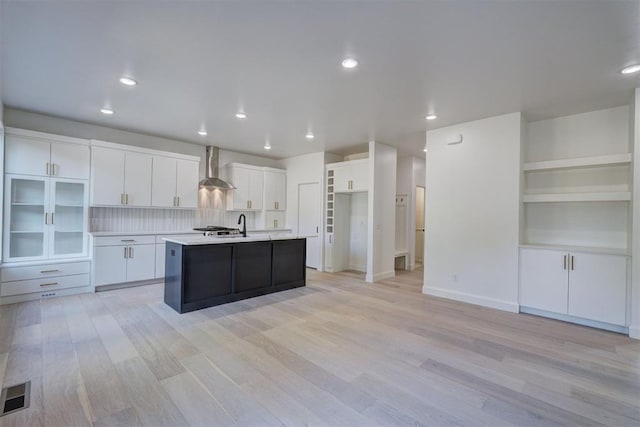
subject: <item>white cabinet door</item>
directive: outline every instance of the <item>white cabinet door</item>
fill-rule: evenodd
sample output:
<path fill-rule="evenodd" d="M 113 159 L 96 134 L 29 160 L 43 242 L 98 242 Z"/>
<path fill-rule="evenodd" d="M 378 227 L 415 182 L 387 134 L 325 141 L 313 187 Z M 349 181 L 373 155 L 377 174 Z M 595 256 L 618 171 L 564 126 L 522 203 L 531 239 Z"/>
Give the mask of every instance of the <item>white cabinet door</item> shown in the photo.
<path fill-rule="evenodd" d="M 165 274 L 165 258 L 166 244 L 155 244 L 155 278 L 164 278 Z"/>
<path fill-rule="evenodd" d="M 125 204 L 129 206 L 151 206 L 152 172 L 152 155 L 130 152 L 125 152 L 124 188 L 125 198 Z"/>
<path fill-rule="evenodd" d="M 368 189 L 369 170 L 368 166 L 368 162 L 358 162 L 350 165 L 351 175 L 351 191 L 367 191 Z"/>
<path fill-rule="evenodd" d="M 266 211 L 265 214 L 265 229 L 276 229 L 285 227 L 285 213 L 278 211 Z"/>
<path fill-rule="evenodd" d="M 149 244 L 147 245 L 139 245 L 129 246 L 128 253 L 126 278 L 128 282 L 153 279 L 155 275 L 155 244 Z"/>
<path fill-rule="evenodd" d="M 152 156 L 152 163 L 153 170 L 152 175 L 152 194 L 151 201 L 153 207 L 171 207 L 175 206 L 176 188 L 176 178 L 177 160 L 171 158 L 159 156 Z"/>
<path fill-rule="evenodd" d="M 50 179 L 50 194 L 50 239 L 49 258 L 66 258 L 83 256 L 87 254 L 87 248 L 88 188 L 88 183 L 84 180 L 58 179 Z"/>
<path fill-rule="evenodd" d="M 263 206 L 264 188 L 264 171 L 260 170 L 249 170 L 249 192 L 250 210 L 261 210 Z"/>
<path fill-rule="evenodd" d="M 50 149 L 51 145 L 49 142 L 10 135 L 6 138 L 5 147 L 5 173 L 41 176 L 48 176 L 50 171 Z"/>
<path fill-rule="evenodd" d="M 282 211 L 286 210 L 286 173 L 284 172 L 264 171 L 264 206 L 266 210 L 278 210 Z"/>
<path fill-rule="evenodd" d="M 199 162 L 179 159 L 177 161 L 177 169 L 176 188 L 177 204 L 179 207 L 192 208 L 198 208 L 198 193 L 199 171 Z"/>
<path fill-rule="evenodd" d="M 91 171 L 91 191 L 90 193 L 91 205 L 119 205 L 123 204 L 124 183 L 125 171 L 125 152 L 120 150 L 93 146 L 91 149 L 92 164 Z"/>
<path fill-rule="evenodd" d="M 349 182 L 351 179 L 350 168 L 343 166 L 334 167 L 333 172 L 334 170 L 334 192 L 346 192 L 350 191 L 349 186 Z"/>
<path fill-rule="evenodd" d="M 77 144 L 61 143 L 51 143 L 51 166 L 50 175 L 61 178 L 79 179 L 88 180 L 90 175 L 90 147 Z"/>
<path fill-rule="evenodd" d="M 232 210 L 249 210 L 249 194 L 250 178 L 249 170 L 241 167 L 230 167 L 228 176 L 231 182 L 236 188 L 235 190 L 227 191 L 228 200 L 232 202 L 228 204 L 227 209 Z"/>
<path fill-rule="evenodd" d="M 568 293 L 568 254 L 563 251 L 522 248 L 520 252 L 520 305 L 531 308 L 563 314 L 567 314 Z M 565 265 L 565 256 L 567 260 Z"/>
<path fill-rule="evenodd" d="M 110 284 L 126 282 L 127 260 L 125 257 L 126 246 L 105 246 L 94 248 L 94 285 L 98 286 Z"/>
<path fill-rule="evenodd" d="M 577 253 L 571 253 L 572 260 L 571 265 L 569 287 L 569 315 L 624 326 L 626 322 L 627 257 L 623 256 L 599 254 Z"/>

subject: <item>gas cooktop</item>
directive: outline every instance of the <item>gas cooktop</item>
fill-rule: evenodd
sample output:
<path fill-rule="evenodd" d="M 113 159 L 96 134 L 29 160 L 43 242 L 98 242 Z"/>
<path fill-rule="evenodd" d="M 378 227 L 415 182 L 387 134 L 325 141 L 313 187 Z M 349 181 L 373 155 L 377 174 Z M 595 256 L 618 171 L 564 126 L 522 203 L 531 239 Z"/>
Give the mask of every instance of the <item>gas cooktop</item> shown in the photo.
<path fill-rule="evenodd" d="M 240 234 L 239 229 L 220 226 L 208 226 L 204 227 L 200 227 L 192 229 L 195 231 L 202 231 L 205 235 L 209 236 L 222 235 L 231 235 Z"/>

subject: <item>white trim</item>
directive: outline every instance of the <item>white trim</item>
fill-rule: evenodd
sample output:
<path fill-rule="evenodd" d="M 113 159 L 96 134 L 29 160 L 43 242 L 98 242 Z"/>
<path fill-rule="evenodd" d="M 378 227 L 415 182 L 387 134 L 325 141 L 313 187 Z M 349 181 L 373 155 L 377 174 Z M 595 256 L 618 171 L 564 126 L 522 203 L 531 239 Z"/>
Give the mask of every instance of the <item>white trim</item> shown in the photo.
<path fill-rule="evenodd" d="M 519 312 L 519 305 L 517 302 L 513 302 L 502 300 L 471 294 L 443 289 L 441 288 L 429 287 L 425 285 L 423 288 L 423 294 L 425 294 L 454 300 L 473 304 L 510 312 L 517 313 Z"/>
<path fill-rule="evenodd" d="M 5 134 L 10 135 L 22 137 L 26 137 L 36 139 L 45 140 L 48 142 L 54 141 L 55 142 L 61 142 L 72 143 L 82 145 L 90 145 L 89 140 L 48 133 L 17 128 L 9 127 L 5 127 Z"/>
<path fill-rule="evenodd" d="M 366 159 L 359 159 L 340 162 L 325 164 L 325 170 L 331 169 L 337 167 L 341 167 L 356 164 L 365 163 L 369 162 L 369 158 L 364 158 Z"/>
<path fill-rule="evenodd" d="M 189 155 L 178 153 L 158 150 L 123 144 L 91 139 L 90 144 L 91 146 L 95 146 L 120 150 L 125 151 L 134 152 L 178 159 L 200 162 L 201 158 L 197 156 Z"/>
<path fill-rule="evenodd" d="M 382 280 L 395 277 L 395 270 L 390 271 L 377 273 L 372 275 L 367 273 L 366 276 L 365 281 L 369 283 L 373 283 Z"/>
<path fill-rule="evenodd" d="M 525 171 L 536 171 L 583 167 L 606 166 L 611 166 L 629 164 L 632 162 L 632 153 L 624 153 L 620 154 L 616 154 L 588 157 L 574 158 L 557 160 L 530 162 L 524 162 L 522 170 Z"/>
<path fill-rule="evenodd" d="M 640 340 L 640 325 L 630 325 L 628 329 L 628 334 L 630 338 L 636 339 Z"/>
<path fill-rule="evenodd" d="M 523 194 L 522 199 L 523 203 L 542 203 L 565 202 L 579 202 L 602 201 L 631 201 L 631 192 L 602 192 L 584 193 L 557 193 L 535 194 Z"/>
<path fill-rule="evenodd" d="M 533 308 L 521 306 L 519 311 L 522 313 L 545 317 L 553 319 L 577 324 L 590 327 L 626 334 L 628 334 L 630 328 L 624 326 L 591 320 L 573 316 L 541 310 Z"/>

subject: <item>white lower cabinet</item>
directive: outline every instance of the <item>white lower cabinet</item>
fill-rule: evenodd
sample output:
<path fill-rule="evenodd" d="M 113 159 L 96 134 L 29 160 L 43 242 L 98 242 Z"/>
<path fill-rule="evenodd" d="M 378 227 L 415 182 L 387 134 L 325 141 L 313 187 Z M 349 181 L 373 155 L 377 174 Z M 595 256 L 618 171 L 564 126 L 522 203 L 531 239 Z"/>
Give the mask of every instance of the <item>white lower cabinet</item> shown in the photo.
<path fill-rule="evenodd" d="M 155 279 L 155 236 L 127 236 L 125 237 L 96 237 L 94 252 L 94 285 L 97 286 Z"/>
<path fill-rule="evenodd" d="M 622 326 L 626 325 L 626 313 L 628 256 L 621 255 L 575 252 L 529 248 L 521 248 L 520 253 L 520 305 L 525 308 L 530 308 L 588 320 Z"/>
<path fill-rule="evenodd" d="M 50 297 L 92 291 L 90 284 L 90 261 L 76 261 L 45 264 L 41 263 L 30 265 L 4 266 L 0 271 L 0 303 L 5 304 Z"/>
<path fill-rule="evenodd" d="M 156 243 L 155 248 L 155 279 L 164 278 L 165 274 L 165 256 L 166 244 L 162 243 Z"/>

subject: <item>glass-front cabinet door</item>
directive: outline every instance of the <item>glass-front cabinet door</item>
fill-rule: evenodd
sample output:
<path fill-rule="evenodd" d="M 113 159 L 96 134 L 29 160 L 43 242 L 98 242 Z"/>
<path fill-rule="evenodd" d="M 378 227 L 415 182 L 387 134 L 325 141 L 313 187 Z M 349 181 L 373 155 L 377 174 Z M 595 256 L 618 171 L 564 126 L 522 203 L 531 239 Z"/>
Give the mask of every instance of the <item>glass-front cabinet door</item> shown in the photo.
<path fill-rule="evenodd" d="M 54 258 L 84 256 L 87 252 L 87 220 L 88 192 L 87 183 L 83 181 L 56 179 L 52 179 L 50 185 L 51 200 L 50 205 L 50 257 Z"/>
<path fill-rule="evenodd" d="M 48 226 L 50 221 L 48 193 L 49 178 L 30 177 L 15 175 L 6 175 L 5 190 L 5 207 L 6 219 L 4 237 L 4 248 L 5 259 L 16 260 L 32 260 L 43 259 L 47 257 L 48 237 Z"/>

